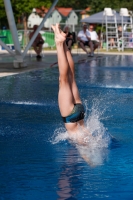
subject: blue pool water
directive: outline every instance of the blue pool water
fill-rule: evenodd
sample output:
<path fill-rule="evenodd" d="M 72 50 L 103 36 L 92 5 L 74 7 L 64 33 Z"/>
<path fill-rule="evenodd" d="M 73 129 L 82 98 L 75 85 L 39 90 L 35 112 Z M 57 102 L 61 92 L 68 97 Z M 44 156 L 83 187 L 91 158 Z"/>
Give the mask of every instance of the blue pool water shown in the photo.
<path fill-rule="evenodd" d="M 133 56 L 103 56 L 90 60 L 86 60 L 76 65 L 76 78 L 77 82 L 83 102 L 86 108 L 86 124 L 93 134 L 93 140 L 86 139 L 89 144 L 88 147 L 79 146 L 69 141 L 59 112 L 57 99 L 58 87 L 58 68 L 56 67 L 26 73 L 2 78 L 0 80 L 0 200 L 62 200 L 86 200 L 91 199 L 95 200 L 99 199 L 116 200 L 133 200 Z"/>

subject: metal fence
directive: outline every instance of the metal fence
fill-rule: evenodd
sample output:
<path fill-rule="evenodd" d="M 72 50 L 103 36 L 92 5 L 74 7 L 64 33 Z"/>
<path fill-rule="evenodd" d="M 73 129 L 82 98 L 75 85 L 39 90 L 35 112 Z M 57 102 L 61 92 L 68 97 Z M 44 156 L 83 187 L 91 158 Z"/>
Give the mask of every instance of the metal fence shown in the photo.
<path fill-rule="evenodd" d="M 40 33 L 45 42 L 44 43 L 43 48 L 50 47 L 48 48 L 52 48 L 55 47 L 54 34 L 52 31 L 40 31 Z M 0 38 L 10 49 L 14 49 L 14 45 L 12 37 L 10 30 L 0 30 Z M 21 49 L 25 49 L 25 48 L 27 45 L 29 41 L 29 35 L 31 31 L 32 30 L 26 30 L 28 31 L 22 30 L 18 30 L 18 38 L 21 48 Z M 4 50 L 3 46 L 2 48 L 1 46 L 1 50 Z"/>

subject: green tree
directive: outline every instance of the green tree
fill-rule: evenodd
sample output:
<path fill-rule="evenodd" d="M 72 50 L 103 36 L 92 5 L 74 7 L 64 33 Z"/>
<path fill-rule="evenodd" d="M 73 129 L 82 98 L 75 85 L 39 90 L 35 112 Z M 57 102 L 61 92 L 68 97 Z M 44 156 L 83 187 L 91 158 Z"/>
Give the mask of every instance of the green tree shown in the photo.
<path fill-rule="evenodd" d="M 122 8 L 127 8 L 129 10 L 133 11 L 133 1 L 131 0 L 126 0 L 128 1 L 122 0 L 121 3 L 121 8 L 124 7 Z"/>
<path fill-rule="evenodd" d="M 48 8 L 51 6 L 52 2 L 51 0 L 28 0 L 30 1 L 24 0 L 11 0 L 11 2 L 12 6 L 15 19 L 16 23 L 17 23 L 19 17 L 24 16 L 28 16 L 31 12 L 33 8 L 41 8 L 39 7 L 44 6 Z M 2 25 L 6 23 L 7 25 L 7 19 L 4 5 L 4 1 L 2 0 L 0 0 L 0 25 L 2 28 Z"/>
<path fill-rule="evenodd" d="M 111 8 L 119 11 L 122 7 L 126 8 L 130 10 L 133 10 L 133 1 L 131 0 L 126 0 L 128 1 L 122 0 L 81 0 L 59 0 L 57 6 L 60 7 L 71 7 L 75 10 L 80 10 L 84 9 L 88 7 L 91 7 L 91 11 L 90 14 L 92 14 L 98 12 L 103 11 L 105 7 L 109 7 Z M 49 8 L 53 2 L 55 0 L 15 0 L 11 0 L 12 5 L 16 23 L 17 23 L 18 19 L 20 16 L 24 16 L 24 14 L 29 15 L 31 12 L 33 8 L 39 8 L 43 6 L 47 8 Z M 7 24 L 7 19 L 3 0 L 0 0 L 0 26 L 5 25 L 6 22 Z"/>
<path fill-rule="evenodd" d="M 62 7 L 72 7 L 74 9 L 81 9 L 81 10 L 86 8 L 89 7 L 90 3 L 90 0 L 68 0 L 70 1 L 66 0 L 59 0 L 58 4 L 57 5 L 57 6 Z"/>
<path fill-rule="evenodd" d="M 16 20 L 16 24 L 17 22 L 18 17 L 20 19 L 21 17 L 23 24 L 23 28 L 26 29 L 27 29 L 27 20 L 28 16 L 31 12 L 33 8 L 40 8 L 41 6 L 50 7 L 51 3 L 50 0 L 44 0 L 46 1 L 40 0 L 28 0 L 30 1 L 24 0 L 11 0 L 12 4 L 12 6 L 14 14 Z"/>
<path fill-rule="evenodd" d="M 0 0 L 0 27 L 2 27 L 6 25 L 7 25 L 7 19 L 5 9 L 3 0 Z"/>
<path fill-rule="evenodd" d="M 94 0 L 90 2 L 91 12 L 94 13 L 99 12 L 105 10 L 103 9 L 108 7 L 114 9 L 118 11 L 121 9 L 119 8 L 127 8 L 129 10 L 133 10 L 133 1 L 131 0 L 126 1 L 124 0 L 112 0 L 114 1 L 110 0 Z"/>
<path fill-rule="evenodd" d="M 44 0 L 46 1 L 42 0 L 28 0 L 30 1 L 24 0 L 19 1 L 21 0 L 11 0 L 14 13 L 15 17 L 16 18 L 22 15 L 22 13 L 25 13 L 30 14 L 33 8 L 41 8 L 39 7 L 44 6 L 48 8 L 49 8 L 51 4 L 51 1 L 49 0 Z"/>

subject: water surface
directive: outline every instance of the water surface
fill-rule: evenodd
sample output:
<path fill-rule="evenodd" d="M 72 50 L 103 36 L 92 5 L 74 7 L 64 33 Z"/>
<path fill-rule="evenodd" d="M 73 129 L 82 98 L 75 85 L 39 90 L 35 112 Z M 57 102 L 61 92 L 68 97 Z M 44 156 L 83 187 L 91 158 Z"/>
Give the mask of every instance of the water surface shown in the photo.
<path fill-rule="evenodd" d="M 86 111 L 85 121 L 89 129 L 93 132 L 94 140 L 90 142 L 89 147 L 81 147 L 74 144 L 68 140 L 68 136 L 65 131 L 58 107 L 57 97 L 58 93 L 58 69 L 55 65 L 55 67 L 2 78 L 0 80 L 0 200 L 30 200 L 28 199 L 37 200 L 52 200 L 56 199 L 61 200 L 102 199 L 115 200 L 119 199 L 124 200 L 133 200 L 133 103 L 133 56 L 103 56 L 84 61 L 76 64 L 76 79 Z"/>

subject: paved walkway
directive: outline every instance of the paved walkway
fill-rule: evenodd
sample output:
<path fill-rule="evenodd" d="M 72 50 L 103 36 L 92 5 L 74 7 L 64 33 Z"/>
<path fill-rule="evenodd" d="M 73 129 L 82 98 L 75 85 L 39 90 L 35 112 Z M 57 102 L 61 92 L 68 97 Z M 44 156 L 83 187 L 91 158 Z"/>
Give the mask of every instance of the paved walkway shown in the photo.
<path fill-rule="evenodd" d="M 19 68 L 20 69 L 15 69 L 13 66 L 13 60 L 14 58 L 12 56 L 5 52 L 0 52 L 0 77 L 2 77 L 16 74 L 20 73 L 24 73 L 24 72 L 38 69 L 42 69 L 48 67 L 53 67 L 56 62 L 57 64 L 57 58 L 56 51 L 46 51 L 44 55 L 40 61 L 37 61 L 36 58 L 35 54 L 32 54 L 32 57 L 29 55 L 26 56 L 27 67 Z M 86 56 L 86 55 L 81 49 L 78 53 L 77 50 L 73 50 L 72 53 L 73 57 L 75 62 L 79 62 L 81 59 L 81 61 L 85 59 L 90 59 L 92 60 L 94 58 L 87 58 Z M 133 53 L 117 52 L 111 53 L 113 52 L 107 52 L 97 53 L 96 51 L 94 59 L 96 56 L 103 55 L 133 55 Z"/>
<path fill-rule="evenodd" d="M 32 54 L 32 58 L 30 55 L 26 56 L 25 61 L 26 59 L 27 67 L 24 67 L 16 69 L 13 66 L 13 60 L 14 58 L 10 55 L 6 53 L 0 54 L 0 77 L 2 77 L 6 76 L 20 73 L 24 73 L 24 72 L 33 70 L 40 69 L 48 67 L 51 67 L 52 64 L 58 61 L 57 60 L 56 52 L 47 52 L 44 56 L 40 61 L 37 61 L 35 54 Z"/>

